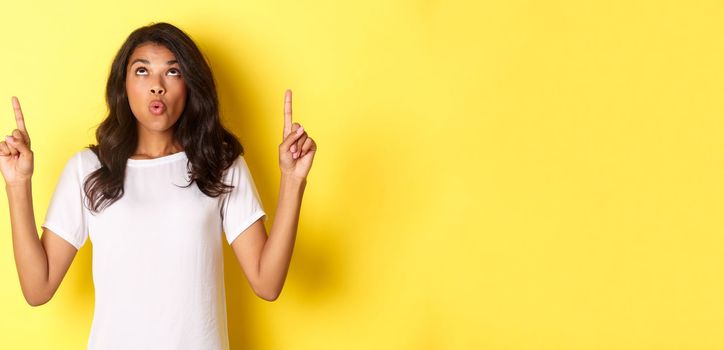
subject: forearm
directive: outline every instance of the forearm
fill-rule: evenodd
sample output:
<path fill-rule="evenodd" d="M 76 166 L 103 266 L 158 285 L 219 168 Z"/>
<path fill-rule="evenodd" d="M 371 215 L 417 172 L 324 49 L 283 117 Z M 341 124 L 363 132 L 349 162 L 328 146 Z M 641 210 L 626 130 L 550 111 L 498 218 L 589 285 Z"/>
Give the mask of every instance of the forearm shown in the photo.
<path fill-rule="evenodd" d="M 275 299 L 281 291 L 289 268 L 295 240 L 303 194 L 306 184 L 306 180 L 283 175 L 281 179 L 279 197 L 275 216 L 269 235 L 262 252 L 259 275 L 263 290 L 267 293 L 272 294 Z"/>
<path fill-rule="evenodd" d="M 14 255 L 15 260 L 22 291 L 27 301 L 31 304 L 43 303 L 48 277 L 48 262 L 46 253 L 38 236 L 34 214 L 32 198 L 32 181 L 28 180 L 18 184 L 6 184 L 6 188 L 9 204 Z"/>

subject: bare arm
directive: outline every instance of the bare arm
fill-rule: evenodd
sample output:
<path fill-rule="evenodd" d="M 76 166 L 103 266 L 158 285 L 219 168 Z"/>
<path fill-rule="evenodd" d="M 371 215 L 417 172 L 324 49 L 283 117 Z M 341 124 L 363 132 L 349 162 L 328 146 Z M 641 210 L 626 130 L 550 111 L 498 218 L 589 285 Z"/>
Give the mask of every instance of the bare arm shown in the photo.
<path fill-rule="evenodd" d="M 307 179 L 317 147 L 315 143 L 299 123 L 292 123 L 292 91 L 288 90 L 285 95 L 283 142 L 279 145 L 279 160 L 281 171 L 281 182 L 276 215 L 268 238 L 263 222 L 258 220 L 248 228 L 232 243 L 232 247 L 249 281 L 257 295 L 268 301 L 276 300 L 280 294 L 287 275 L 295 242 L 303 194 L 306 186 Z"/>
<path fill-rule="evenodd" d="M 33 211 L 31 181 L 17 184 L 5 184 L 9 202 L 14 256 L 21 287 L 25 299 L 31 306 L 39 306 L 49 301 L 57 290 L 77 252 L 76 248 L 49 230 L 44 228 L 42 239 L 38 238 L 35 219 Z"/>
<path fill-rule="evenodd" d="M 5 180 L 9 205 L 14 255 L 22 292 L 27 302 L 31 305 L 36 306 L 44 304 L 53 296 L 73 259 L 77 251 L 74 247 L 55 234 L 45 234 L 52 231 L 46 229 L 43 233 L 42 242 L 38 237 L 32 201 L 32 193 L 33 153 L 30 148 L 31 142 L 25 124 L 24 119 L 18 99 L 13 96 L 12 101 L 17 127 L 4 141 L 0 142 L 0 170 Z"/>
<path fill-rule="evenodd" d="M 242 233 L 231 245 L 256 295 L 267 301 L 275 301 L 280 294 L 287 276 L 295 241 L 303 193 L 306 184 L 305 180 L 282 177 L 281 181 L 279 199 L 276 213 L 269 237 L 266 232 L 263 221 L 259 219 Z"/>

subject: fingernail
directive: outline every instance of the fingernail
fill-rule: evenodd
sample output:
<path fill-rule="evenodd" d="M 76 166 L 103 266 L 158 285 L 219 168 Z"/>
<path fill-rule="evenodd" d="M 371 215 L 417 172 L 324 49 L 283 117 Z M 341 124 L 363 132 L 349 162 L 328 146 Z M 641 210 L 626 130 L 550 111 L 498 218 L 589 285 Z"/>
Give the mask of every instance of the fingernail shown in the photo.
<path fill-rule="evenodd" d="M 296 152 L 296 144 L 294 144 L 291 148 L 291 152 L 294 152 L 292 153 Z"/>
<path fill-rule="evenodd" d="M 14 140 L 11 136 L 7 136 L 5 137 L 6 141 L 8 141 L 13 142 Z"/>
<path fill-rule="evenodd" d="M 301 126 L 296 130 L 297 134 L 301 134 L 303 131 L 303 127 Z"/>

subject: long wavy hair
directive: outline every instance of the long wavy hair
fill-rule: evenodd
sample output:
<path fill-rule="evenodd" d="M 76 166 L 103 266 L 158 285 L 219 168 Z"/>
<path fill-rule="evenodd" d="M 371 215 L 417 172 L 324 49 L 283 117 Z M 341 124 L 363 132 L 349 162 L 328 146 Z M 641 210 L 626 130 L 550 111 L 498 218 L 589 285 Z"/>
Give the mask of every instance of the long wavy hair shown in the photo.
<path fill-rule="evenodd" d="M 188 35 L 173 25 L 161 22 L 139 28 L 130 34 L 117 53 L 112 63 L 106 87 L 106 100 L 108 107 L 108 116 L 99 125 L 96 131 L 97 144 L 85 147 L 92 150 L 99 159 L 101 167 L 88 175 L 83 186 L 90 212 L 99 212 L 121 198 L 124 193 L 124 181 L 127 160 L 135 153 L 138 140 L 137 121 L 131 110 L 125 86 L 127 61 L 136 47 L 149 42 L 163 45 L 174 54 L 180 66 L 181 73 L 187 86 L 186 104 L 182 113 L 173 127 L 175 140 L 182 146 L 188 158 L 187 169 L 190 182 L 184 188 L 189 187 L 195 182 L 200 190 L 208 196 L 217 197 L 234 187 L 222 182 L 223 174 L 244 151 L 241 144 L 234 135 L 223 127 L 220 121 L 217 92 L 211 69 L 199 49 Z"/>

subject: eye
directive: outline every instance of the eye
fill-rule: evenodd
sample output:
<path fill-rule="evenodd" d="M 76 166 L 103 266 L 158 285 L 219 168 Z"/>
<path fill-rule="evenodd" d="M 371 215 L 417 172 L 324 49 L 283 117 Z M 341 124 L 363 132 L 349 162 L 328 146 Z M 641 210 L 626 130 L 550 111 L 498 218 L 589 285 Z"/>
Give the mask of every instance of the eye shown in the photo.
<path fill-rule="evenodd" d="M 145 68 L 144 67 L 141 67 L 137 68 L 135 72 L 137 73 L 135 74 L 143 75 L 147 75 L 147 72 Z"/>
<path fill-rule="evenodd" d="M 181 75 L 179 70 L 175 68 L 170 68 L 168 72 L 171 73 L 169 74 L 175 76 L 179 76 Z"/>

